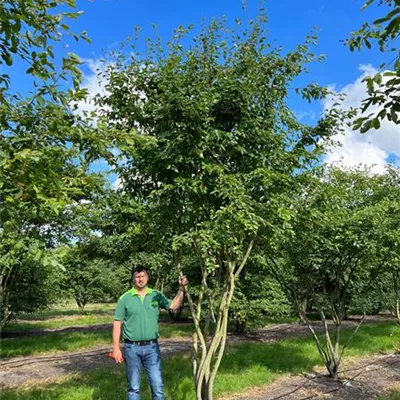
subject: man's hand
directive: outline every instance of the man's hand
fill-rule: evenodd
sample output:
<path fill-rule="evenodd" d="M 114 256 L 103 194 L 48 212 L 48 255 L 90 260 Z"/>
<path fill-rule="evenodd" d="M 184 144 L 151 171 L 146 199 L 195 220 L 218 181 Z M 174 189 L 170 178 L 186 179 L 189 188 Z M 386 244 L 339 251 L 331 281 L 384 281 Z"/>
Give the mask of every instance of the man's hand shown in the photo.
<path fill-rule="evenodd" d="M 124 362 L 124 361 L 120 348 L 119 340 L 120 340 L 121 331 L 122 321 L 116 320 L 114 320 L 113 325 L 113 330 L 112 334 L 113 338 L 113 357 L 116 363 L 120 363 Z"/>
<path fill-rule="evenodd" d="M 183 275 L 179 277 L 179 286 L 180 290 L 183 290 L 184 291 L 189 282 L 187 278 L 185 278 L 187 277 Z"/>
<path fill-rule="evenodd" d="M 184 277 L 182 274 L 179 278 L 179 289 L 177 294 L 173 300 L 170 306 L 170 309 L 174 310 L 178 310 L 181 306 L 185 295 L 185 291 L 186 287 L 188 284 L 188 280 L 185 275 Z"/>
<path fill-rule="evenodd" d="M 113 357 L 116 363 L 123 363 L 124 361 L 124 359 L 121 350 L 118 348 L 113 350 Z"/>

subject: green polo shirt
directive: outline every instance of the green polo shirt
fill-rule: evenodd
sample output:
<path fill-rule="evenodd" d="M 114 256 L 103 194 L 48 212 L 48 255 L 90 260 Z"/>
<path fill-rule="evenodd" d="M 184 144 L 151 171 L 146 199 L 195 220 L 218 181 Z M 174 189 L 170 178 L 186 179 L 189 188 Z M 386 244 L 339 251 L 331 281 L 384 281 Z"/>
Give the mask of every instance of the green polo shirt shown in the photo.
<path fill-rule="evenodd" d="M 134 287 L 121 296 L 118 301 L 114 315 L 114 319 L 118 321 L 123 321 L 122 328 L 122 334 L 124 339 L 128 339 L 133 341 L 150 340 L 155 339 L 159 337 L 158 327 L 159 307 L 169 309 L 173 300 L 168 299 L 165 295 L 158 291 L 146 287 L 146 294 L 144 298 L 139 295 Z"/>

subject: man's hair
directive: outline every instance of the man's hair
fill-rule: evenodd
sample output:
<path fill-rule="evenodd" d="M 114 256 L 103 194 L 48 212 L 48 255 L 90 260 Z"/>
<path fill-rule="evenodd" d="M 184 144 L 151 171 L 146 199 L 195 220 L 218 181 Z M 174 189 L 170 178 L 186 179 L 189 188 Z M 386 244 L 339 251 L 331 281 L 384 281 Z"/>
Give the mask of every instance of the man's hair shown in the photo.
<path fill-rule="evenodd" d="M 132 273 L 132 277 L 133 277 L 135 273 L 145 272 L 149 277 L 150 277 L 150 276 L 149 272 L 147 268 L 141 265 L 139 265 L 135 267 Z"/>

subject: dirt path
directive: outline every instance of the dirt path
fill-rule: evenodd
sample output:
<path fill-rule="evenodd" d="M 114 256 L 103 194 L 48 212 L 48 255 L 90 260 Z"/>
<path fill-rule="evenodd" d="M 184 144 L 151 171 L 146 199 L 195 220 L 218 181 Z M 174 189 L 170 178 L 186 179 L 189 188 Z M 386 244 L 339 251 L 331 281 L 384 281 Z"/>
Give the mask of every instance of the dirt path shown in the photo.
<path fill-rule="evenodd" d="M 389 354 L 387 355 L 376 355 L 363 358 L 351 363 L 348 362 L 344 364 L 344 368 L 339 381 L 335 381 L 327 377 L 324 370 L 319 368 L 314 371 L 303 375 L 297 375 L 280 377 L 276 381 L 269 385 L 252 389 L 245 392 L 239 395 L 227 396 L 218 400 L 276 400 L 280 399 L 291 400 L 321 399 L 364 400 L 376 399 L 378 395 L 383 395 L 389 392 L 390 389 L 400 384 L 400 354 Z"/>
<path fill-rule="evenodd" d="M 375 380 L 368 376 L 379 373 L 381 384 L 380 391 L 385 390 L 391 385 L 400 381 L 400 355 L 395 356 L 376 356 L 367 358 L 363 362 L 366 366 L 358 366 L 362 372 L 357 375 L 357 380 L 350 379 L 349 383 L 343 387 L 339 384 L 332 386 L 332 382 L 324 377 L 322 369 L 311 376 L 294 376 L 281 378 L 268 388 L 258 389 L 237 397 L 228 397 L 235 400 L 294 399 L 317 398 L 323 397 L 315 397 L 314 393 L 326 393 L 334 389 L 331 396 L 322 398 L 354 399 L 369 399 L 374 397 L 365 397 L 365 393 L 372 393 L 372 389 L 367 386 Z M 18 357 L 0 360 L 0 387 L 14 386 L 36 381 L 59 378 L 73 372 L 85 372 L 95 368 L 113 364 L 112 360 L 107 357 L 111 344 L 74 352 L 52 354 L 44 356 L 34 356 Z M 236 343 L 252 341 L 267 342 L 305 335 L 309 333 L 307 326 L 296 324 L 278 324 L 254 331 L 251 335 L 243 336 L 230 335 L 228 341 L 232 343 Z M 161 351 L 164 355 L 189 352 L 191 348 L 191 342 L 189 338 L 159 340 Z M 360 383 L 363 388 L 363 397 L 354 397 L 358 387 L 355 390 L 355 382 Z M 354 327 L 359 321 L 355 320 L 345 321 L 344 327 Z M 392 373 L 386 372 L 387 381 L 383 382 L 381 378 L 383 369 Z M 366 323 L 386 319 L 374 317 L 369 319 Z M 367 364 L 373 359 L 374 368 L 370 368 Z M 321 329 L 320 324 L 315 323 L 315 329 Z M 80 329 L 93 329 L 93 327 L 76 327 Z M 349 393 L 352 393 L 350 397 L 338 397 Z M 103 327 L 95 327 L 94 329 L 103 329 Z M 42 330 L 41 335 L 47 334 Z M 68 329 L 76 329 L 72 327 Z M 45 340 L 44 336 L 41 340 Z"/>
<path fill-rule="evenodd" d="M 92 369 L 112 364 L 114 362 L 106 356 L 111 349 L 111 342 L 110 345 L 103 345 L 88 349 L 71 352 L 59 353 L 42 356 L 32 356 L 16 357 L 0 360 L 0 387 L 14 386 L 33 381 L 43 380 L 57 378 L 73 372 L 85 372 Z M 230 343 L 237 343 L 249 341 L 255 341 L 268 342 L 285 338 L 305 335 L 309 332 L 307 327 L 299 324 L 280 324 L 270 326 L 266 328 L 258 330 L 250 335 L 244 336 L 236 336 L 230 335 L 229 340 Z M 160 340 L 160 347 L 161 351 L 164 355 L 177 353 L 191 350 L 191 342 L 190 338 L 177 338 Z M 53 329 L 41 330 L 35 333 L 31 331 L 25 332 L 28 336 L 35 334 L 42 336 L 37 340 L 45 340 L 45 335 L 54 332 L 88 331 L 110 329 L 109 325 L 106 326 L 100 325 L 95 327 L 70 327 L 57 330 Z M 9 334 L 7 340 L 12 340 L 16 337 L 21 337 L 22 332 Z"/>
<path fill-rule="evenodd" d="M 114 364 L 114 361 L 107 356 L 111 349 L 112 345 L 102 345 L 98 347 L 75 352 L 58 353 L 53 355 L 41 356 L 16 357 L 0 361 L 0 387 L 15 386 L 34 381 L 58 378 L 73 372 L 85 372 L 96 368 Z M 191 339 L 181 339 L 160 340 L 160 346 L 162 354 L 176 354 L 180 352 L 190 351 L 191 347 Z"/>

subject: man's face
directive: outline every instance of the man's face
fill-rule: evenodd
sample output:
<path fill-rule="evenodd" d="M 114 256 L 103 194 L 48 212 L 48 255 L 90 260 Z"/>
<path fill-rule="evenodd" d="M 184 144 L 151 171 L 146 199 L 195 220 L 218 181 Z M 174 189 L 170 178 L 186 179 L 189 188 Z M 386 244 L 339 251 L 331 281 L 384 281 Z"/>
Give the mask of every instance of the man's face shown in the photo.
<path fill-rule="evenodd" d="M 145 288 L 148 282 L 149 278 L 146 272 L 137 272 L 135 273 L 134 274 L 134 284 L 136 288 L 141 289 Z"/>

